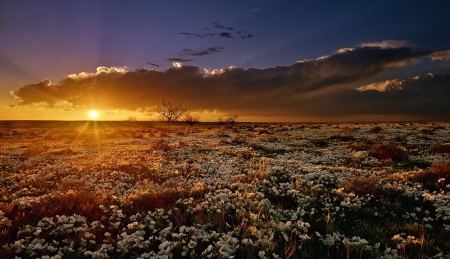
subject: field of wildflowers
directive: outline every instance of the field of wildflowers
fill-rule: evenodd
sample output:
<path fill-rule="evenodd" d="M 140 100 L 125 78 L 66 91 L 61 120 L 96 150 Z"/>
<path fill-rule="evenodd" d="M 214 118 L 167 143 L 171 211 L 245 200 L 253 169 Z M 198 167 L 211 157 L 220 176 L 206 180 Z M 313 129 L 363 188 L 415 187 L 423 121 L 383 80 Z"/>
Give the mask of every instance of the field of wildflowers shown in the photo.
<path fill-rule="evenodd" d="M 302 124 L 236 124 L 232 127 L 204 124 L 193 127 L 176 124 L 169 126 L 137 122 L 120 123 L 108 122 L 74 122 L 46 123 L 4 122 L 0 126 L 0 258 L 340 258 L 450 258 L 450 123 Z"/>

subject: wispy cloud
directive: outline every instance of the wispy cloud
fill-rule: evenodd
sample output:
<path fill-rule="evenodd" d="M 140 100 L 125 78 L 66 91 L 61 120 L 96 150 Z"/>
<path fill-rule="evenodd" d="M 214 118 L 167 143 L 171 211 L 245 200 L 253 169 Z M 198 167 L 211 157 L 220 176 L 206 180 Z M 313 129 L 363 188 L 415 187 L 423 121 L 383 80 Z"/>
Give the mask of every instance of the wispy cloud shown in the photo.
<path fill-rule="evenodd" d="M 412 45 L 408 42 L 403 40 L 383 40 L 385 41 L 375 42 L 371 42 L 363 43 L 359 46 L 364 47 L 374 47 L 386 49 L 387 48 L 394 48 L 409 47 Z"/>
<path fill-rule="evenodd" d="M 202 34 L 198 33 L 194 33 L 182 32 L 179 34 L 184 35 L 185 35 L 189 37 L 190 38 L 203 38 L 216 36 L 219 34 L 217 33 L 204 33 Z"/>
<path fill-rule="evenodd" d="M 168 61 L 179 62 L 189 62 L 194 61 L 193 59 L 189 59 L 175 58 L 169 58 L 165 59 Z"/>
<path fill-rule="evenodd" d="M 160 65 L 152 62 L 148 62 L 146 63 L 152 66 L 159 67 L 160 67 Z"/>
<path fill-rule="evenodd" d="M 254 36 L 253 34 L 248 33 L 245 31 L 240 30 L 235 33 L 225 31 L 217 32 L 198 33 L 182 32 L 179 34 L 188 36 L 190 38 L 199 38 L 216 37 L 230 38 L 230 39 L 234 38 L 234 35 L 238 35 L 242 39 L 250 38 Z M 233 31 L 235 30 L 234 28 L 225 26 L 220 24 L 216 22 L 213 23 L 213 28 L 216 29 Z M 213 29 L 206 27 L 205 30 L 212 31 Z M 245 35 L 240 35 L 243 34 Z"/>
<path fill-rule="evenodd" d="M 189 49 L 183 49 L 180 54 L 181 55 L 201 56 L 202 56 L 220 52 L 224 50 L 226 48 L 220 47 L 212 47 L 210 48 L 197 50 Z"/>
<path fill-rule="evenodd" d="M 222 29 L 233 30 L 235 29 L 231 27 L 227 27 L 216 22 L 214 22 L 213 25 L 214 28 Z"/>
<path fill-rule="evenodd" d="M 439 51 L 434 53 L 430 56 L 432 60 L 446 61 L 450 61 L 450 50 L 446 50 L 442 51 Z"/>

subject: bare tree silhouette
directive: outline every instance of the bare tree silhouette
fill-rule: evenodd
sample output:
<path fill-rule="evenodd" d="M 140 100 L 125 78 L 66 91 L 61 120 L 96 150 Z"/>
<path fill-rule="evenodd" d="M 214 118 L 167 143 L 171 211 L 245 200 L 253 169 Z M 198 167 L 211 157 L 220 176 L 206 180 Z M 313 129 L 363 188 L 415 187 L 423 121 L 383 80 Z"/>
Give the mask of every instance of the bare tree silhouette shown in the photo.
<path fill-rule="evenodd" d="M 179 120 L 182 115 L 187 112 L 187 108 L 181 105 L 175 105 L 170 102 L 171 101 L 165 102 L 163 99 L 162 106 L 158 105 L 155 109 L 155 112 L 159 113 L 160 116 L 162 120 L 171 123 Z"/>
<path fill-rule="evenodd" d="M 197 116 L 190 115 L 192 114 L 190 113 L 189 112 L 184 115 L 184 121 L 190 125 L 191 127 L 195 126 L 193 125 L 199 122 L 199 117 Z"/>

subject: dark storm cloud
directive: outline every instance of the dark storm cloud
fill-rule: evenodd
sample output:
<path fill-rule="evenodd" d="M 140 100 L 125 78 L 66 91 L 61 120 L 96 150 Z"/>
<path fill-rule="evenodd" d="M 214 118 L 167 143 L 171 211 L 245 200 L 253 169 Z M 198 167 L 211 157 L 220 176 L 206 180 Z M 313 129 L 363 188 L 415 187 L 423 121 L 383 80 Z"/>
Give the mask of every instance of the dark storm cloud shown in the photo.
<path fill-rule="evenodd" d="M 160 65 L 155 63 L 149 62 L 146 63 L 148 64 L 156 67 L 160 67 Z"/>
<path fill-rule="evenodd" d="M 181 55 L 201 56 L 202 56 L 220 52 L 224 50 L 226 48 L 220 47 L 212 47 L 210 48 L 198 50 L 188 49 L 183 49 L 180 54 Z"/>
<path fill-rule="evenodd" d="M 189 59 L 175 58 L 169 58 L 165 59 L 168 61 L 179 62 L 189 62 L 194 61 L 193 59 Z"/>
<path fill-rule="evenodd" d="M 190 66 L 181 66 L 162 72 L 144 69 L 128 72 L 103 68 L 92 74 L 83 74 L 68 77 L 56 85 L 52 86 L 45 82 L 25 86 L 13 93 L 22 105 L 41 102 L 53 104 L 58 100 L 63 100 L 71 103 L 75 106 L 93 106 L 106 109 L 124 109 L 135 110 L 141 107 L 149 107 L 159 104 L 163 99 L 187 105 L 189 109 L 218 109 L 222 111 L 236 112 L 243 116 L 342 116 L 358 114 L 403 114 L 417 111 L 419 115 L 431 112 L 438 115 L 450 108 L 448 103 L 450 80 L 450 75 L 423 76 L 423 80 L 412 79 L 404 82 L 401 88 L 389 87 L 382 92 L 366 88 L 348 89 L 349 84 L 355 86 L 361 81 L 397 67 L 406 65 L 410 61 L 430 55 L 433 51 L 402 47 L 395 48 L 360 47 L 338 52 L 329 56 L 307 61 L 303 61 L 289 66 L 260 69 L 251 68 L 247 69 L 235 68 L 216 70 L 210 75 L 203 74 L 199 68 Z M 187 62 L 181 59 L 169 59 L 173 61 Z M 427 104 L 425 108 L 421 108 L 422 104 Z"/>
<path fill-rule="evenodd" d="M 450 120 L 450 102 L 448 102 L 450 95 L 450 74 L 430 74 L 422 75 L 407 79 L 386 81 L 375 83 L 385 85 L 384 91 L 374 90 L 368 90 L 362 91 L 355 89 L 342 89 L 330 92 L 312 100 L 304 100 L 306 106 L 308 106 L 308 112 L 312 115 L 322 115 L 326 112 L 329 116 L 368 115 L 395 115 L 417 120 Z"/>
<path fill-rule="evenodd" d="M 30 84 L 25 86 L 21 88 L 16 92 L 14 93 L 17 98 L 18 96 L 22 100 L 20 104 L 29 105 L 27 104 L 43 102 L 53 105 L 59 98 L 57 94 L 59 89 L 58 90 L 58 86 L 52 86 L 50 80 L 46 79 L 36 84 Z"/>

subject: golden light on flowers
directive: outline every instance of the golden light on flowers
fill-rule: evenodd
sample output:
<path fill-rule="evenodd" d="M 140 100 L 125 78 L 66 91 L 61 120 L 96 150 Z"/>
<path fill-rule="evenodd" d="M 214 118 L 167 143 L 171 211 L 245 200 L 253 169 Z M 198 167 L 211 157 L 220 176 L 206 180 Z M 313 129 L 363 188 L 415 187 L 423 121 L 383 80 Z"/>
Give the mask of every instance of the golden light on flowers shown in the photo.
<path fill-rule="evenodd" d="M 99 116 L 99 112 L 95 110 L 90 110 L 88 114 L 88 115 L 92 120 L 96 120 Z"/>
<path fill-rule="evenodd" d="M 1 143 L 20 148 L 20 158 L 16 147 L 1 149 L 5 166 L 0 190 L 15 206 L 0 204 L 0 228 L 3 232 L 0 258 L 56 257 L 57 252 L 65 255 L 82 254 L 86 257 L 130 257 L 140 253 L 142 258 L 152 258 L 161 255 L 174 258 L 218 257 L 278 258 L 299 257 L 308 253 L 317 258 L 325 258 L 339 250 L 338 258 L 399 258 L 403 253 L 412 258 L 435 258 L 450 254 L 448 248 L 443 252 L 437 250 L 448 245 L 450 226 L 449 194 L 450 156 L 442 139 L 450 139 L 450 123 L 377 123 L 383 131 L 374 131 L 373 123 L 357 124 L 346 123 L 326 124 L 270 124 L 272 142 L 266 134 L 256 134 L 265 130 L 265 125 L 254 124 L 250 127 L 240 127 L 237 133 L 231 128 L 222 129 L 232 140 L 225 141 L 210 124 L 194 126 L 199 131 L 187 131 L 184 125 L 173 124 L 170 132 L 154 123 L 135 125 L 114 121 L 68 121 L 53 123 L 52 137 L 48 138 L 49 123 L 40 128 L 40 122 L 27 122 L 33 127 L 23 127 L 23 121 L 0 125 L 0 132 L 16 132 L 0 138 Z M 409 135 L 408 142 L 415 143 L 414 149 L 402 149 L 396 139 Z M 40 187 L 48 182 L 48 176 L 62 173 L 64 177 L 47 185 L 44 193 Z M 244 147 L 233 140 L 244 137 L 253 144 Z M 397 222 L 387 234 L 385 217 Z M 418 131 L 433 130 L 424 143 Z M 308 153 L 293 148 L 292 143 L 308 146 Z M 29 145 L 31 137 L 42 140 L 43 145 Z M 428 242 L 423 233 L 441 237 Z M 382 157 L 375 152 L 375 147 L 386 149 Z M 359 142 L 363 137 L 375 142 L 370 145 Z M 375 235 L 361 235 L 369 226 Z M 320 137 L 328 145 L 315 145 Z M 61 202 L 49 207 L 55 198 L 54 194 Z M 363 226 L 353 220 L 366 218 Z M 35 209 L 36 213 L 23 214 L 29 208 Z M 335 227 L 331 233 L 326 231 L 331 223 Z M 27 157 L 26 168 L 19 161 Z M 223 155 L 224 149 L 235 155 Z M 17 188 L 8 188 L 13 180 Z M 405 157 L 395 159 L 399 152 Z M 405 202 L 399 211 L 398 203 Z M 27 181 L 32 174 L 33 182 Z M 64 241 L 54 241 L 56 237 Z"/>

